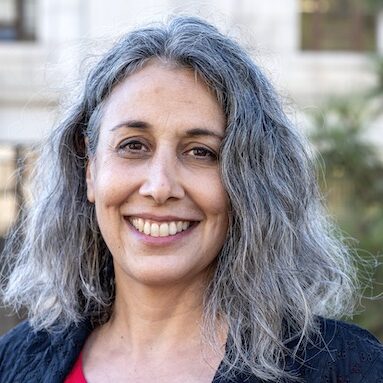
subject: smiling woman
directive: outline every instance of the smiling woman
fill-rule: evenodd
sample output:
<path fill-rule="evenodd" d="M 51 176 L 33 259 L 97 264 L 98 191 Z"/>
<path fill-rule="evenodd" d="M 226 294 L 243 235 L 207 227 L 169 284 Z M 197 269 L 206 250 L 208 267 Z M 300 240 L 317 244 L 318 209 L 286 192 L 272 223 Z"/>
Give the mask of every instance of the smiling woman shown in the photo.
<path fill-rule="evenodd" d="M 104 105 L 100 120 L 97 146 L 91 148 L 87 168 L 87 190 L 88 200 L 95 204 L 99 227 L 106 244 L 113 255 L 116 279 L 147 284 L 155 283 L 163 285 L 176 283 L 194 284 L 206 279 L 206 273 L 222 247 L 226 236 L 228 216 L 228 204 L 225 191 L 221 181 L 217 158 L 225 129 L 225 116 L 216 98 L 204 82 L 189 69 L 183 69 L 159 60 L 152 60 L 135 73 L 129 76 L 115 88 Z M 210 185 L 206 189 L 200 185 Z"/>
<path fill-rule="evenodd" d="M 164 24 L 141 28 L 122 37 L 89 73 L 82 94 L 49 138 L 36 169 L 35 200 L 8 241 L 4 255 L 9 274 L 3 273 L 2 291 L 5 301 L 16 309 L 26 306 L 30 318 L 0 339 L 0 382 L 103 382 L 107 381 L 162 382 L 262 382 L 377 381 L 383 374 L 382 345 L 366 331 L 334 319 L 353 312 L 356 275 L 348 250 L 334 235 L 334 228 L 323 213 L 312 165 L 303 140 L 286 117 L 269 82 L 241 47 L 203 20 L 179 16 Z"/>

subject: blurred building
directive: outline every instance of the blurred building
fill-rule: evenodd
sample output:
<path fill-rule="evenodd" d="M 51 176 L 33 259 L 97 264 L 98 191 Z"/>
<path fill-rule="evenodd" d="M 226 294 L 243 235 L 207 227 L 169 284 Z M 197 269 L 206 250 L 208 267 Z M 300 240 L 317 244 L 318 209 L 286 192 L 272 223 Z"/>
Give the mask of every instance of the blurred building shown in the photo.
<path fill-rule="evenodd" d="M 194 1 L 180 0 L 112 0 L 108 2 L 100 0 L 0 0 L 0 239 L 4 236 L 25 196 L 21 183 L 23 171 L 18 178 L 13 176 L 23 154 L 52 128 L 56 120 L 60 101 L 70 93 L 83 76 L 90 61 L 113 42 L 115 38 L 136 25 L 162 18 L 171 13 L 186 13 L 205 17 L 239 39 L 252 53 L 255 59 L 271 78 L 278 90 L 298 111 L 316 105 L 323 98 L 333 94 L 348 94 L 373 87 L 377 79 L 371 68 L 370 54 L 383 52 L 383 12 L 369 5 L 379 1 L 327 0 L 227 0 Z M 383 132 L 376 129 L 370 134 L 383 145 Z M 8 322 L 2 321 L 3 328 L 14 323 L 11 317 Z"/>

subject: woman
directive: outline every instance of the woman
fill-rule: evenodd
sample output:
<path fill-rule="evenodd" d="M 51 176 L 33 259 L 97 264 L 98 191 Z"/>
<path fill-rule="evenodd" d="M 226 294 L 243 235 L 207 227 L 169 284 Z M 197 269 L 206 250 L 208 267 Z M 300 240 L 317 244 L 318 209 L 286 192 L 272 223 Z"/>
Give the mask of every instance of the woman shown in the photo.
<path fill-rule="evenodd" d="M 157 382 L 187 382 L 332 381 L 377 381 L 383 374 L 382 346 L 367 331 L 331 319 L 351 312 L 356 275 L 345 246 L 335 239 L 322 211 L 317 186 L 305 144 L 288 121 L 269 82 L 241 47 L 204 21 L 180 16 L 163 25 L 142 28 L 123 37 L 90 72 L 80 98 L 51 136 L 38 169 L 35 201 L 9 242 L 6 253 L 12 260 L 12 271 L 4 284 L 3 293 L 6 303 L 28 308 L 29 320 L 1 338 L 0 382 L 103 382 L 108 381 Z"/>

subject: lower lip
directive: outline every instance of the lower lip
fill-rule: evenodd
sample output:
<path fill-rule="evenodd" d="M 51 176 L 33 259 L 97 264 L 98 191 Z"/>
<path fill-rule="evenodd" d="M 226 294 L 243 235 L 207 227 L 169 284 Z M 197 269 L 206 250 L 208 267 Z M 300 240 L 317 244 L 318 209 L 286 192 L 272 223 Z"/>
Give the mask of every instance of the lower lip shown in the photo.
<path fill-rule="evenodd" d="M 163 237 L 158 236 L 158 237 L 151 236 L 139 231 L 132 225 L 128 219 L 125 220 L 129 228 L 132 232 L 138 239 L 146 244 L 150 245 L 163 246 L 172 244 L 181 240 L 190 235 L 198 224 L 199 223 L 194 223 L 187 229 L 176 234 Z"/>

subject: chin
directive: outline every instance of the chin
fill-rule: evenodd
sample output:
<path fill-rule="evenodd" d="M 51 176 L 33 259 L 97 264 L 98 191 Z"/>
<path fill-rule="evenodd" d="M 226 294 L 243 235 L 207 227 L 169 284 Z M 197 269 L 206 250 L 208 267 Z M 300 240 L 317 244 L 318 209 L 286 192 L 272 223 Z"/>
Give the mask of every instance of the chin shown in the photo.
<path fill-rule="evenodd" d="M 181 284 L 187 284 L 189 285 L 198 284 L 202 281 L 206 281 L 208 275 L 210 275 L 209 271 L 210 267 L 203 270 L 198 270 L 191 268 L 184 267 L 178 258 L 176 265 L 172 264 L 170 265 L 166 262 L 153 262 L 154 260 L 150 258 L 150 265 L 140 265 L 140 267 L 132 268 L 132 267 L 128 270 L 115 267 L 116 280 L 126 279 L 127 281 L 153 287 L 170 287 Z"/>

